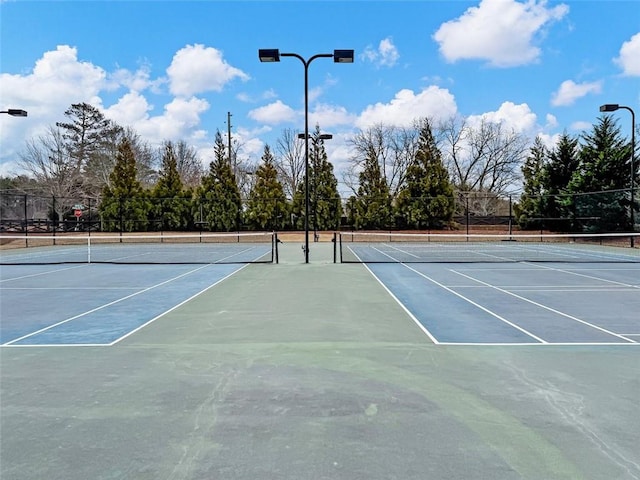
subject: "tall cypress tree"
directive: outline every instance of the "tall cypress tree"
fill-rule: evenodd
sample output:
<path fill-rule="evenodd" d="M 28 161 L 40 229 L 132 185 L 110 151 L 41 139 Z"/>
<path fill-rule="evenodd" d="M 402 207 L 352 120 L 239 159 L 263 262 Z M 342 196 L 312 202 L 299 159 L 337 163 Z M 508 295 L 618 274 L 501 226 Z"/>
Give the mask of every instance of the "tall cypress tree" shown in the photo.
<path fill-rule="evenodd" d="M 288 205 L 284 191 L 283 186 L 278 179 L 278 174 L 275 165 L 275 160 L 268 145 L 265 145 L 264 152 L 262 158 L 262 163 L 254 174 L 256 178 L 253 186 L 250 192 L 248 202 L 246 214 L 246 220 L 254 227 L 263 230 L 275 230 L 282 229 L 288 222 Z"/>
<path fill-rule="evenodd" d="M 545 225 L 552 230 L 559 231 L 566 231 L 572 228 L 570 218 L 574 217 L 571 198 L 568 194 L 568 187 L 575 172 L 579 169 L 580 161 L 580 148 L 578 138 L 573 137 L 564 132 L 552 150 L 548 152 L 542 177 L 544 195 L 541 206 L 541 217 L 546 218 Z"/>
<path fill-rule="evenodd" d="M 190 206 L 190 193 L 184 188 L 177 165 L 177 158 L 172 142 L 166 142 L 163 148 L 162 157 L 162 165 L 159 175 L 158 181 L 153 191 L 154 208 L 153 211 L 156 222 L 156 227 L 160 227 L 163 230 L 178 230 L 190 227 L 191 223 Z"/>
<path fill-rule="evenodd" d="M 239 228 L 241 222 L 242 202 L 236 179 L 225 151 L 225 146 L 219 130 L 215 136 L 214 153 L 214 160 L 210 163 L 208 173 L 203 177 L 202 184 L 197 193 L 196 206 L 199 210 L 195 215 L 202 215 L 202 221 L 205 228 L 211 231 L 230 231 Z"/>
<path fill-rule="evenodd" d="M 148 198 L 136 176 L 137 170 L 135 157 L 130 142 L 125 139 L 119 144 L 114 168 L 110 176 L 110 186 L 104 186 L 100 211 L 104 230 L 131 231 L 143 231 L 147 229 L 150 204 Z"/>
<path fill-rule="evenodd" d="M 435 142 L 430 123 L 425 120 L 421 125 L 417 151 L 413 160 L 407 169 L 406 182 L 398 196 L 397 203 L 398 214 L 403 224 L 417 228 L 441 228 L 448 225 L 452 220 L 455 208 L 452 184 L 447 170 L 442 160 L 442 155 Z"/>
<path fill-rule="evenodd" d="M 309 227 L 319 230 L 326 230 L 337 229 L 341 223 L 342 209 L 341 201 L 337 187 L 338 183 L 333 171 L 333 166 L 328 160 L 323 141 L 320 137 L 320 127 L 316 126 L 315 132 L 310 135 L 311 145 L 308 176 L 309 180 Z M 299 183 L 293 198 L 293 212 L 297 219 L 296 226 L 300 229 L 304 223 L 304 219 L 306 188 L 306 181 Z"/>
<path fill-rule="evenodd" d="M 542 225 L 542 214 L 544 186 L 544 180 L 545 162 L 547 151 L 540 137 L 536 137 L 534 144 L 530 149 L 530 153 L 525 162 L 522 168 L 523 180 L 523 192 L 520 201 L 516 206 L 516 211 L 519 224 L 525 228 L 536 228 Z"/>
<path fill-rule="evenodd" d="M 380 166 L 378 162 L 377 155 L 371 150 L 366 157 L 363 169 L 359 174 L 359 184 L 358 193 L 353 202 L 352 214 L 355 227 L 359 229 L 378 229 L 389 228 L 393 223 L 392 200 L 388 185 L 381 172 Z"/>

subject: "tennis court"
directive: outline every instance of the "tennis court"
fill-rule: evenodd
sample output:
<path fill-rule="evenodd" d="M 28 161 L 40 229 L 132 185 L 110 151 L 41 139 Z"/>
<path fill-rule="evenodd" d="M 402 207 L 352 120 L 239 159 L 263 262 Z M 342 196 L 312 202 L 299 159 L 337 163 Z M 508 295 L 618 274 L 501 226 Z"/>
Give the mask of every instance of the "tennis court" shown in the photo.
<path fill-rule="evenodd" d="M 397 257 L 399 249 L 417 255 L 414 245 L 374 246 L 395 260 L 347 264 L 332 261 L 340 242 L 312 243 L 310 264 L 305 264 L 299 240 L 284 240 L 273 262 L 132 264 L 35 262 L 29 265 L 3 265 L 0 270 L 1 401 L 0 473 L 3 479 L 168 478 L 346 478 L 640 479 L 638 392 L 640 384 L 640 265 L 626 247 L 622 257 L 575 261 L 465 261 L 405 262 Z"/>

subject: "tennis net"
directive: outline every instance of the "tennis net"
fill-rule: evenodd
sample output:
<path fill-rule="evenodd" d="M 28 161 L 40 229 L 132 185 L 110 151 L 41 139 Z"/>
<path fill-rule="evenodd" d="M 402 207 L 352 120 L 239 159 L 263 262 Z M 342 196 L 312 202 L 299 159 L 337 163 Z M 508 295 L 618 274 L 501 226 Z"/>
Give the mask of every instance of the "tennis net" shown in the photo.
<path fill-rule="evenodd" d="M 588 234 L 479 234 L 352 232 L 338 232 L 336 239 L 337 257 L 341 263 L 372 263 L 491 262 L 640 262 L 640 233 Z"/>
<path fill-rule="evenodd" d="M 222 263 L 278 263 L 277 234 L 270 232 L 236 233 L 165 234 L 127 234 L 55 235 L 0 235 L 0 265 L 83 263 L 143 264 L 199 264 Z"/>

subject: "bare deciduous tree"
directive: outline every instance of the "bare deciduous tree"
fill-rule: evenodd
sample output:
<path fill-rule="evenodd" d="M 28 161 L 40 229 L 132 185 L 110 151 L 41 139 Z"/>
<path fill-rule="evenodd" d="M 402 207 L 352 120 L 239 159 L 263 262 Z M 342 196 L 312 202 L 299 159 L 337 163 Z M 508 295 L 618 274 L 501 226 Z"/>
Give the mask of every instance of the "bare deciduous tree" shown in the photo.
<path fill-rule="evenodd" d="M 514 130 L 507 131 L 503 124 L 482 119 L 479 125 L 473 126 L 464 118 L 452 118 L 439 125 L 439 137 L 441 144 L 441 150 L 454 184 L 458 190 L 490 193 L 501 195 L 512 189 L 520 180 L 521 167 L 528 152 L 529 141 L 524 135 Z"/>
<path fill-rule="evenodd" d="M 356 134 L 350 142 L 354 152 L 350 165 L 343 179 L 346 185 L 356 194 L 358 188 L 358 176 L 367 158 L 373 155 L 377 157 L 382 175 L 389 189 L 391 195 L 394 199 L 405 182 L 407 168 L 415 155 L 419 130 L 419 120 L 415 125 L 409 128 L 405 127 L 387 126 L 380 123 Z"/>
<path fill-rule="evenodd" d="M 38 187 L 38 193 L 56 199 L 54 208 L 58 218 L 62 218 L 64 211 L 72 207 L 82 195 L 81 190 L 82 173 L 78 167 L 78 162 L 71 158 L 61 129 L 57 127 L 49 127 L 45 134 L 27 141 L 24 151 L 19 154 L 19 166 L 30 174 Z M 47 212 L 34 212 L 34 215 L 47 217 Z"/>
<path fill-rule="evenodd" d="M 275 164 L 287 198 L 292 199 L 300 183 L 304 182 L 305 163 L 304 142 L 299 139 L 296 131 L 292 129 L 284 129 L 281 137 L 277 140 L 276 149 L 276 159 Z"/>
<path fill-rule="evenodd" d="M 173 150 L 177 160 L 177 169 L 184 186 L 194 188 L 200 184 L 204 171 L 202 164 L 195 149 L 182 140 L 173 143 Z M 163 149 L 171 142 L 165 142 Z"/>

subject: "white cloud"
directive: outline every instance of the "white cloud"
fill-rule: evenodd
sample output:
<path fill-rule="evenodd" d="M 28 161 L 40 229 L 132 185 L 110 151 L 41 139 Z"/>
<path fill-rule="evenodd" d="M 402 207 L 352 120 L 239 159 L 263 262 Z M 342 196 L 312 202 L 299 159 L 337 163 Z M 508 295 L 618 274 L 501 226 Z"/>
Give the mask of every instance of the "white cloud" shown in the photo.
<path fill-rule="evenodd" d="M 621 47 L 619 56 L 613 61 L 622 68 L 624 75 L 633 76 L 640 76 L 640 32 L 631 37 L 631 39 L 623 43 L 622 47 Z"/>
<path fill-rule="evenodd" d="M 237 78 L 245 81 L 250 77 L 240 70 L 231 66 L 223 59 L 222 52 L 212 47 L 206 47 L 200 44 L 188 45 L 177 52 L 174 56 L 171 65 L 166 69 L 169 77 L 170 91 L 175 95 L 188 97 L 194 94 L 210 91 L 221 91 L 227 83 Z"/>
<path fill-rule="evenodd" d="M 480 115 L 469 116 L 468 121 L 471 125 L 478 124 L 483 120 L 495 123 L 500 123 L 506 127 L 520 133 L 531 134 L 535 134 L 538 128 L 536 124 L 537 116 L 531 110 L 527 104 L 521 104 L 517 105 L 508 101 L 503 103 L 497 111 L 493 112 L 487 112 Z"/>
<path fill-rule="evenodd" d="M 249 118 L 259 122 L 270 124 L 275 124 L 293 121 L 297 118 L 296 112 L 290 107 L 284 104 L 281 100 L 277 100 L 277 101 L 268 105 L 251 110 L 248 114 Z"/>
<path fill-rule="evenodd" d="M 348 113 L 347 108 L 333 105 L 319 104 L 309 115 L 310 130 L 314 128 L 317 123 L 324 132 L 327 129 L 340 125 L 352 125 L 356 119 L 354 115 Z"/>
<path fill-rule="evenodd" d="M 0 74 L 2 108 L 23 108 L 29 112 L 29 117 L 22 119 L 15 119 L 4 115 L 0 117 L 1 126 L 0 131 L 0 161 L 3 173 L 14 166 L 19 151 L 23 149 L 25 140 L 43 134 L 48 127 L 63 119 L 63 112 L 73 103 L 86 102 L 102 110 L 106 117 L 123 126 L 132 126 L 140 136 L 153 145 L 168 139 L 173 140 L 184 139 L 199 143 L 205 141 L 206 133 L 201 127 L 201 115 L 211 107 L 206 100 L 189 95 L 186 88 L 178 89 L 181 94 L 176 98 L 160 97 L 164 106 L 161 112 L 156 111 L 147 93 L 159 93 L 159 86 L 168 79 L 155 79 L 151 77 L 151 67 L 145 63 L 134 72 L 120 67 L 111 73 L 91 63 L 79 60 L 77 48 L 61 44 L 54 50 L 46 52 L 35 63 L 32 71 L 24 74 Z M 179 85 L 193 62 L 200 63 L 200 68 L 191 69 L 194 89 L 207 89 L 200 84 L 203 74 L 215 72 L 224 77 L 216 87 L 233 78 L 248 78 L 245 74 L 229 66 L 220 58 L 218 50 L 197 46 L 185 48 L 177 52 L 170 67 L 172 88 Z M 124 87 L 125 93 L 120 93 L 117 102 L 105 108 L 103 96 L 107 92 L 116 92 Z M 218 74 L 212 77 L 220 79 Z"/>
<path fill-rule="evenodd" d="M 490 65 L 498 67 L 507 67 L 528 64 L 537 60 L 540 55 L 540 48 L 535 45 L 535 39 L 546 24 L 562 18 L 569 10 L 568 6 L 561 4 L 551 8 L 546 8 L 546 0 L 529 0 L 523 3 L 512 0 L 482 0 L 479 6 L 469 8 L 461 17 L 442 24 L 433 36 L 434 40 L 439 44 L 441 53 L 449 63 L 464 59 L 475 59 L 486 60 Z"/>
<path fill-rule="evenodd" d="M 122 68 L 117 70 L 109 76 L 112 88 L 118 88 L 123 86 L 133 91 L 138 92 L 143 91 L 149 88 L 156 88 L 161 82 L 157 81 L 153 82 L 150 78 L 150 65 L 144 65 L 134 72 Z"/>
<path fill-rule="evenodd" d="M 570 80 L 565 80 L 560 86 L 557 92 L 553 94 L 551 102 L 553 106 L 568 106 L 574 104 L 576 100 L 590 94 L 596 94 L 602 91 L 602 81 L 590 82 L 586 82 L 578 84 Z"/>
<path fill-rule="evenodd" d="M 193 97 L 188 99 L 176 98 L 166 104 L 162 115 L 142 119 L 136 122 L 133 126 L 138 133 L 144 138 L 154 144 L 159 144 L 164 140 L 178 140 L 187 137 L 192 130 L 200 124 L 200 114 L 204 112 L 210 107 L 206 100 Z"/>
<path fill-rule="evenodd" d="M 377 103 L 366 108 L 360 115 L 355 124 L 360 128 L 365 128 L 377 124 L 404 126 L 410 126 L 414 120 L 421 117 L 440 118 L 448 118 L 456 113 L 457 107 L 453 95 L 447 90 L 435 86 L 431 86 L 416 94 L 412 90 L 406 89 L 400 90 L 389 103 Z"/>
<path fill-rule="evenodd" d="M 108 108 L 104 112 L 105 116 L 110 119 L 121 125 L 128 125 L 132 126 L 141 121 L 146 121 L 148 118 L 148 112 L 152 110 L 153 106 L 149 104 L 144 96 L 137 92 L 129 92 L 120 98 L 117 103 Z"/>
<path fill-rule="evenodd" d="M 394 45 L 391 37 L 388 37 L 380 41 L 377 50 L 370 46 L 369 45 L 361 55 L 361 58 L 366 61 L 369 61 L 379 67 L 391 67 L 395 65 L 399 58 L 399 53 L 395 45 Z"/>
<path fill-rule="evenodd" d="M 9 102 L 28 110 L 38 106 L 46 109 L 53 108 L 63 105 L 65 110 L 72 102 L 94 100 L 98 94 L 106 85 L 106 73 L 102 68 L 94 66 L 90 63 L 78 61 L 76 48 L 64 45 L 60 45 L 53 51 L 44 52 L 43 57 L 36 61 L 32 74 L 22 75 L 0 74 L 0 80 L 3 102 Z"/>
<path fill-rule="evenodd" d="M 24 74 L 14 74 L 0 73 L 0 83 L 2 104 L 0 109 L 13 108 L 20 108 L 28 111 L 28 118 L 13 118 L 1 114 L 0 141 L 0 161 L 15 161 L 17 152 L 23 148 L 24 139 L 35 137 L 44 133 L 48 125 L 52 125 L 61 119 L 61 115 L 72 103 L 87 102 L 99 108 L 103 103 L 98 93 L 107 88 L 107 74 L 103 69 L 88 62 L 78 61 L 77 48 L 66 45 L 60 45 L 54 50 L 46 52 L 36 61 L 32 71 Z"/>

